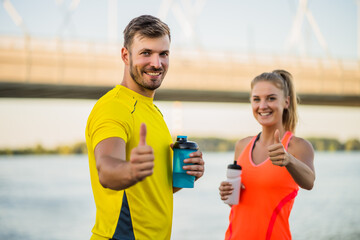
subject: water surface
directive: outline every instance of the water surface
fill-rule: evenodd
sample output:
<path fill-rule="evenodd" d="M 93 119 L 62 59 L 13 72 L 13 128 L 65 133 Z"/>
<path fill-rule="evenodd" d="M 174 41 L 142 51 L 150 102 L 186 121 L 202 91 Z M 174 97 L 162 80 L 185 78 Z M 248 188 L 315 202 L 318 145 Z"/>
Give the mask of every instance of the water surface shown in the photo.
<path fill-rule="evenodd" d="M 20 156 L 8 157 L 0 156 L 0 239 L 9 240 L 25 239 L 30 240 L 60 240 L 89 239 L 95 216 L 95 207 L 91 190 L 87 155 L 74 155 L 70 156 L 52 155 L 50 156 Z M 317 152 L 315 161 L 316 175 L 315 187 L 312 191 L 300 190 L 291 214 L 290 223 L 294 240 L 360 239 L 360 152 L 346 153 L 342 152 L 332 153 L 321 153 Z M 204 177 L 195 183 L 195 189 L 184 189 L 174 195 L 174 214 L 172 240 L 211 240 L 223 239 L 228 223 L 228 216 L 230 208 L 221 201 L 218 192 L 219 183 L 226 178 L 226 165 L 233 160 L 233 153 L 204 153 L 204 159 L 206 163 L 206 171 Z"/>

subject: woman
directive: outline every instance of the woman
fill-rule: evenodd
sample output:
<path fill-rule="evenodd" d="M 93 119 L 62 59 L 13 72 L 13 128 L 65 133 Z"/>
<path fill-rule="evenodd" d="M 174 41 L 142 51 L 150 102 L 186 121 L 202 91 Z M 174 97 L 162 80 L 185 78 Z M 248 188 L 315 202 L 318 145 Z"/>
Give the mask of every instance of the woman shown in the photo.
<path fill-rule="evenodd" d="M 229 218 L 230 222 L 224 239 L 291 239 L 288 219 L 299 187 L 311 190 L 315 180 L 315 175 L 313 163 L 314 151 L 309 142 L 293 135 L 297 121 L 297 99 L 291 74 L 283 70 L 276 70 L 270 73 L 264 73 L 254 78 L 251 84 L 251 104 L 254 117 L 262 127 L 262 131 L 256 136 L 244 138 L 236 143 L 235 152 L 235 159 L 242 167 L 241 181 L 242 185 L 239 204 L 232 206 Z M 222 182 L 219 188 L 222 201 L 226 200 L 233 190 L 232 185 L 227 182 Z"/>

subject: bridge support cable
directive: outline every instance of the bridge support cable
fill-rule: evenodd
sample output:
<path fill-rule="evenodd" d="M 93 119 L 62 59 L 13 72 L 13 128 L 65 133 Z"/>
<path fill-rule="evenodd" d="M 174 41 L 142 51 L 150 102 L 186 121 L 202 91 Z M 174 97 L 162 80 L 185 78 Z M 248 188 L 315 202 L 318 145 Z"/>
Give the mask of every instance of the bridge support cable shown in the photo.
<path fill-rule="evenodd" d="M 159 8 L 158 17 L 164 21 L 167 17 L 170 10 L 172 11 L 172 13 L 180 26 L 185 37 L 185 40 L 189 43 L 195 43 L 197 48 L 201 48 L 200 40 L 198 36 L 195 31 L 197 18 L 201 13 L 205 5 L 206 0 L 197 0 L 193 3 L 189 0 L 183 0 L 180 4 L 174 0 L 163 0 Z"/>
<path fill-rule="evenodd" d="M 17 11 L 10 1 L 11 0 L 3 0 L 3 5 L 6 11 L 9 15 L 16 26 L 21 28 L 25 36 L 29 35 L 26 27 L 24 23 L 23 19 Z"/>
<path fill-rule="evenodd" d="M 72 0 L 72 1 L 69 6 L 65 11 L 63 20 L 61 26 L 59 27 L 58 34 L 57 34 L 59 38 L 60 38 L 64 37 L 62 36 L 66 28 L 68 28 L 70 23 L 71 23 L 71 17 L 73 13 L 76 9 L 80 3 L 81 0 Z M 62 5 L 63 1 L 62 1 L 58 3 L 60 4 L 58 5 Z"/>
<path fill-rule="evenodd" d="M 28 82 L 30 81 L 31 71 L 31 64 L 32 66 L 31 58 L 32 60 L 30 46 L 31 40 L 30 35 L 24 22 L 23 19 L 16 9 L 10 1 L 11 0 L 3 0 L 3 4 L 4 8 L 16 26 L 20 28 L 22 30 L 24 38 L 24 46 L 26 53 L 26 59 L 27 63 L 26 68 L 26 81 Z"/>
<path fill-rule="evenodd" d="M 308 0 L 299 0 L 299 4 L 298 7 L 293 23 L 291 33 L 289 36 L 285 45 L 288 52 L 296 46 L 303 46 L 302 36 L 301 32 L 302 30 L 302 26 L 304 21 L 304 17 L 306 17 L 314 33 L 317 40 L 324 51 L 326 55 L 330 60 L 331 56 L 331 55 L 326 42 L 315 19 L 312 14 L 308 8 Z"/>

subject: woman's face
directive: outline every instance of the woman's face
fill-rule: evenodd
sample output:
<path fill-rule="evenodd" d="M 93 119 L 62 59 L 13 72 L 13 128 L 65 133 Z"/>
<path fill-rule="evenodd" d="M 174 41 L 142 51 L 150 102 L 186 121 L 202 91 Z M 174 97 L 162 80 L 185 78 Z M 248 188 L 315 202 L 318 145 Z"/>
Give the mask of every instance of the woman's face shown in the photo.
<path fill-rule="evenodd" d="M 265 81 L 260 81 L 256 83 L 253 87 L 251 94 L 251 102 L 253 114 L 256 120 L 263 126 L 267 126 L 267 127 L 275 125 L 282 126 L 282 117 L 284 109 L 289 107 L 289 97 L 285 98 L 282 90 L 278 88 L 275 84 L 269 81 Z"/>

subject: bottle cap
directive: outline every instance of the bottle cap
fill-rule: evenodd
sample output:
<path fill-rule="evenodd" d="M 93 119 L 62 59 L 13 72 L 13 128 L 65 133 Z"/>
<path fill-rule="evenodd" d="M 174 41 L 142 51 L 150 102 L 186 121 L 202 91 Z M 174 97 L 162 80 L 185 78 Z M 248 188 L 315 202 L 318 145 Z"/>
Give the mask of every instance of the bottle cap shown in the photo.
<path fill-rule="evenodd" d="M 180 142 L 184 141 L 187 141 L 187 136 L 182 135 L 178 135 L 177 138 L 176 142 L 177 141 L 182 141 Z"/>
<path fill-rule="evenodd" d="M 191 141 L 187 141 L 187 136 L 178 135 L 177 137 L 177 141 L 174 144 L 173 148 L 184 149 L 193 149 L 197 150 L 199 148 L 197 144 L 197 143 Z"/>
<path fill-rule="evenodd" d="M 236 159 L 233 164 L 229 164 L 228 167 L 228 169 L 234 169 L 241 170 L 242 168 L 239 164 L 238 166 Z"/>

